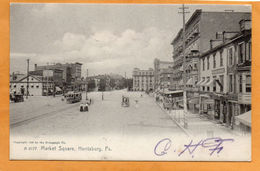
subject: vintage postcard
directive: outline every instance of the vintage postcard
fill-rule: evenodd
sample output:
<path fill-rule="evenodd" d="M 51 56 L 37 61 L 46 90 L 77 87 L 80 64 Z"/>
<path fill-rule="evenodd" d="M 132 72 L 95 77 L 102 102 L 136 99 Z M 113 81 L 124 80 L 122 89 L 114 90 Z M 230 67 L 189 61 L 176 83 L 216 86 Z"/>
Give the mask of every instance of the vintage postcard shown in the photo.
<path fill-rule="evenodd" d="M 10 139 L 10 160 L 81 160 L 118 161 L 251 161 L 251 80 L 252 44 L 251 33 L 252 10 L 250 5 L 147 4 L 96 4 L 34 3 L 10 3 Z"/>

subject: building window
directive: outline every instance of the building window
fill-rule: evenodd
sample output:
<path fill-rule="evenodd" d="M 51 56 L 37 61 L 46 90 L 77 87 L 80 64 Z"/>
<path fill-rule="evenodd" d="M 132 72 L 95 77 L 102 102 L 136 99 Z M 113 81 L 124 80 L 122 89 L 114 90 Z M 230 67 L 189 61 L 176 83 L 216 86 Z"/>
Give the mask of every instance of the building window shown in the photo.
<path fill-rule="evenodd" d="M 246 75 L 246 92 L 251 92 L 251 75 Z"/>
<path fill-rule="evenodd" d="M 244 54 L 245 49 L 243 48 L 245 48 L 244 43 L 242 43 L 238 45 L 238 63 L 244 63 L 245 61 L 245 52 Z"/>
<path fill-rule="evenodd" d="M 194 69 L 197 69 L 197 63 L 194 63 Z"/>
<path fill-rule="evenodd" d="M 232 65 L 233 65 L 233 49 L 231 48 L 230 47 L 228 51 L 229 59 L 229 66 Z"/>
<path fill-rule="evenodd" d="M 209 56 L 208 58 L 207 56 L 207 70 L 211 69 L 210 68 Z"/>
<path fill-rule="evenodd" d="M 204 57 L 202 63 L 203 61 L 203 72 L 205 69 L 205 59 Z"/>
<path fill-rule="evenodd" d="M 239 92 L 242 93 L 243 91 L 243 80 L 242 82 L 243 78 L 243 75 L 241 75 L 243 74 L 239 75 Z"/>
<path fill-rule="evenodd" d="M 220 66 L 223 66 L 223 51 L 220 51 Z"/>
<path fill-rule="evenodd" d="M 210 77 L 207 77 L 207 83 L 211 82 L 210 81 Z M 210 91 L 210 87 L 208 85 L 207 87 L 207 91 Z"/>
<path fill-rule="evenodd" d="M 213 68 L 216 68 L 216 54 L 214 54 L 213 57 Z"/>
<path fill-rule="evenodd" d="M 220 85 L 220 92 L 223 92 L 224 84 L 224 77 L 225 76 L 221 75 L 219 77 L 220 80 L 219 80 L 222 85 L 221 87 Z"/>
<path fill-rule="evenodd" d="M 233 92 L 233 75 L 229 75 L 229 92 Z"/>
<path fill-rule="evenodd" d="M 252 47 L 250 46 L 252 46 L 250 41 L 248 44 L 248 60 L 251 61 L 251 53 Z"/>

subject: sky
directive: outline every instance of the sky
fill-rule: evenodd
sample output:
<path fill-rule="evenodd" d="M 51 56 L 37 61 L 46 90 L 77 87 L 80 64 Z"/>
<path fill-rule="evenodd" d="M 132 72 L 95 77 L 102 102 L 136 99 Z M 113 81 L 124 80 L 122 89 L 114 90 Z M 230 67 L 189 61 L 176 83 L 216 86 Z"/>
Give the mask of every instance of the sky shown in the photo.
<path fill-rule="evenodd" d="M 157 58 L 163 61 L 172 61 L 172 56 L 173 48 L 171 44 L 172 41 L 182 27 L 182 15 L 179 14 L 181 5 L 169 4 L 144 5 L 138 4 L 55 4 L 52 3 L 45 4 L 13 3 L 10 7 L 10 73 L 14 72 L 27 73 L 27 59 L 29 59 L 29 65 L 30 71 L 34 70 L 34 64 L 41 65 L 60 63 L 73 63 L 78 62 L 82 63 L 82 76 L 87 77 L 87 68 L 89 76 L 113 73 L 119 74 L 130 78 L 132 75 L 133 68 L 148 69 L 153 66 L 154 59 Z M 218 11 L 233 10 L 236 12 L 251 12 L 251 6 L 225 5 L 195 5 L 185 4 L 188 8 L 185 20 L 187 21 L 197 8 L 206 11 Z"/>

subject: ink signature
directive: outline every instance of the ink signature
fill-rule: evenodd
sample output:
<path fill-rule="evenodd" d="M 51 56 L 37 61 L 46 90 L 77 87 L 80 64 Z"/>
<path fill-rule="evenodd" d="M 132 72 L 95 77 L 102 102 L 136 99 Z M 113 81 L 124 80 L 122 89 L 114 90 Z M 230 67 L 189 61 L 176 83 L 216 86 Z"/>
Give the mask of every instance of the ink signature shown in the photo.
<path fill-rule="evenodd" d="M 216 152 L 218 155 L 223 149 L 223 143 L 228 141 L 230 142 L 234 142 L 234 139 L 223 139 L 219 137 L 213 137 L 215 138 L 210 138 L 203 140 L 203 138 L 200 142 L 196 143 L 193 143 L 193 139 L 189 144 L 183 146 L 185 147 L 183 151 L 178 154 L 179 157 L 187 151 L 190 153 L 188 154 L 193 154 L 194 151 L 199 147 L 210 149 L 208 150 L 211 151 L 210 156 L 214 153 Z M 154 149 L 154 151 L 155 155 L 160 156 L 166 155 L 170 148 L 171 148 L 172 142 L 169 138 L 166 138 L 158 142 Z"/>

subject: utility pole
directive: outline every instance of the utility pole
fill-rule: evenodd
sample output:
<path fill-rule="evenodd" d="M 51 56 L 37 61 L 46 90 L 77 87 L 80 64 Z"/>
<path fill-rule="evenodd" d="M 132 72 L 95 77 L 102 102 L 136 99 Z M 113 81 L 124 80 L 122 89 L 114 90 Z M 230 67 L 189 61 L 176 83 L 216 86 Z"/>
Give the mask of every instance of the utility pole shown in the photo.
<path fill-rule="evenodd" d="M 185 13 L 190 13 L 185 11 L 185 9 L 188 9 L 188 7 L 185 7 L 184 4 L 178 9 L 183 9 L 181 10 L 183 11 L 178 13 L 182 13 L 183 17 L 183 29 L 182 44 L 183 52 L 182 50 L 183 54 L 183 87 L 184 85 L 183 90 L 183 98 L 184 114 L 184 128 L 188 129 L 188 124 L 187 107 L 186 90 L 186 62 L 185 45 Z"/>
<path fill-rule="evenodd" d="M 27 86 L 26 99 L 28 99 L 28 94 L 29 90 L 28 92 L 29 86 L 29 59 L 27 59 L 27 84 L 26 88 Z"/>

